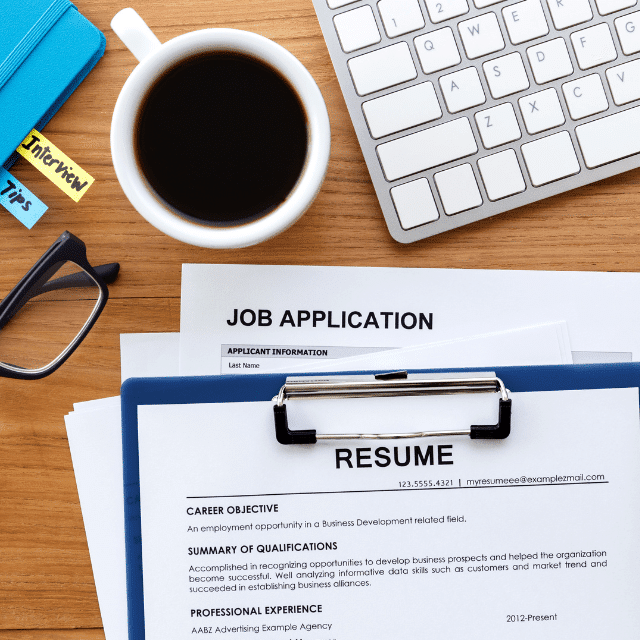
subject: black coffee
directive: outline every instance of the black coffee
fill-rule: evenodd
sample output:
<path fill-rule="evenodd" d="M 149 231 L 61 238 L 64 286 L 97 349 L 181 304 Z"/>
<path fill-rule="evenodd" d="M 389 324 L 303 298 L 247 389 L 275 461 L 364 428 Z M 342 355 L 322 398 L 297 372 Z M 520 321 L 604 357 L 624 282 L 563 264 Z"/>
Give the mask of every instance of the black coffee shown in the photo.
<path fill-rule="evenodd" d="M 186 59 L 164 73 L 149 91 L 143 102 L 136 125 L 136 153 L 140 168 L 157 194 L 185 216 L 214 226 L 228 226 L 246 223 L 266 215 L 284 201 L 296 183 L 303 169 L 307 151 L 307 123 L 302 104 L 291 86 L 276 70 L 250 57 L 228 53 L 205 53 Z"/>

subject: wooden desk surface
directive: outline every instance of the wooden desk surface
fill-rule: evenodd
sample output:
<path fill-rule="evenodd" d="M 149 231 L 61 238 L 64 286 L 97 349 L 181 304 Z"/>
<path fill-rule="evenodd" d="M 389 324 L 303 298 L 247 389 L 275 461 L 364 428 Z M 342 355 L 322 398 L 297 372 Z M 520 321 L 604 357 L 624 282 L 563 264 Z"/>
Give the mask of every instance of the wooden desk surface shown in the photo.
<path fill-rule="evenodd" d="M 297 56 L 316 79 L 327 103 L 332 127 L 332 154 L 326 181 L 314 205 L 298 223 L 279 237 L 256 247 L 232 251 L 214 251 L 187 246 L 160 234 L 137 214 L 119 187 L 110 159 L 109 134 L 111 115 L 120 89 L 136 61 L 110 29 L 110 19 L 124 5 L 114 0 L 74 0 L 80 11 L 107 35 L 106 55 L 45 129 L 46 136 L 97 179 L 93 187 L 77 205 L 22 159 L 14 168 L 14 174 L 51 207 L 30 232 L 5 211 L 0 211 L 0 295 L 4 296 L 48 246 L 66 228 L 85 240 L 92 263 L 121 262 L 121 272 L 103 316 L 75 355 L 54 375 L 37 383 L 0 379 L 0 639 L 95 640 L 104 638 L 63 419 L 74 403 L 119 394 L 119 333 L 179 331 L 180 267 L 184 262 L 223 263 L 348 265 L 415 267 L 636 271 L 640 246 L 640 169 L 413 245 L 398 245 L 388 234 L 310 0 L 137 0 L 133 5 L 163 42 L 180 34 L 205 27 L 230 27 L 253 31 L 275 40 Z"/>

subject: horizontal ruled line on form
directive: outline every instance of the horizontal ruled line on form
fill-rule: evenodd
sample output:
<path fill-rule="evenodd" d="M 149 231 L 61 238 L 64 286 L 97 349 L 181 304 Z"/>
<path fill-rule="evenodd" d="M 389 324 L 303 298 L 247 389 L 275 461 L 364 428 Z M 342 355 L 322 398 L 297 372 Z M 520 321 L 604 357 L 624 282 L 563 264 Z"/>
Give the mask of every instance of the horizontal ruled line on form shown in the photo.
<path fill-rule="evenodd" d="M 417 491 L 479 489 L 514 488 L 554 486 L 589 485 L 609 484 L 609 481 L 583 481 L 581 482 L 553 483 L 527 484 L 497 485 L 485 486 L 461 486 L 439 487 L 407 488 L 358 490 L 332 491 L 302 492 L 251 494 L 236 494 L 213 496 L 187 496 L 186 499 L 207 499 L 240 498 L 267 497 L 280 496 L 307 495 L 323 495 L 360 493 L 394 492 Z"/>

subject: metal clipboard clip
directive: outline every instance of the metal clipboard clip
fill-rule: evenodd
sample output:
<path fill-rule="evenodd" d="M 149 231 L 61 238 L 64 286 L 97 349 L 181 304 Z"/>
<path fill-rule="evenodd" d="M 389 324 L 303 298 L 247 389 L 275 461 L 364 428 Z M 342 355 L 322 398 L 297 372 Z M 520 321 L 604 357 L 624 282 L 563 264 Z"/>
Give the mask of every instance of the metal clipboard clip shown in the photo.
<path fill-rule="evenodd" d="M 397 439 L 441 436 L 468 435 L 472 439 L 503 439 L 509 436 L 511 424 L 511 400 L 503 382 L 498 377 L 440 378 L 414 376 L 409 377 L 406 371 L 376 374 L 372 379 L 362 381 L 362 376 L 334 380 L 297 379 L 285 382 L 277 396 L 273 398 L 276 438 L 280 444 L 314 444 L 320 440 L 375 439 Z M 499 393 L 498 422 L 494 425 L 472 425 L 469 429 L 456 431 L 429 431 L 410 433 L 370 434 L 316 434 L 316 430 L 289 430 L 285 400 L 289 398 L 307 398 L 318 399 L 341 398 L 360 398 L 454 394 L 460 393 Z"/>

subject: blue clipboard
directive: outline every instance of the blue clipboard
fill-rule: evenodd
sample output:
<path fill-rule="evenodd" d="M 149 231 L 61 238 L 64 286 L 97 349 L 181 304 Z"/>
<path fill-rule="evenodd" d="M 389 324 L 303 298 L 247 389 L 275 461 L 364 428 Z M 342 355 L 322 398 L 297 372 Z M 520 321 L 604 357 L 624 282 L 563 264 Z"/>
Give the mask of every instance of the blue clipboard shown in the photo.
<path fill-rule="evenodd" d="M 264 375 L 183 377 L 163 378 L 137 378 L 126 380 L 121 389 L 123 454 L 123 476 L 125 507 L 125 533 L 129 640 L 145 640 L 139 469 L 138 446 L 138 405 L 186 404 L 234 402 L 249 402 L 270 400 L 277 395 L 289 374 L 266 374 Z M 640 387 L 640 362 L 634 363 L 580 365 L 567 365 L 457 369 L 410 370 L 409 373 L 466 373 L 486 371 L 494 372 L 511 392 L 522 392 Z M 333 375 L 341 376 L 380 373 L 385 371 L 355 371 L 332 374 L 322 373 L 322 377 Z M 313 373 L 304 374 L 296 373 L 295 377 L 318 376 Z M 511 427 L 517 429 L 517 423 Z"/>

